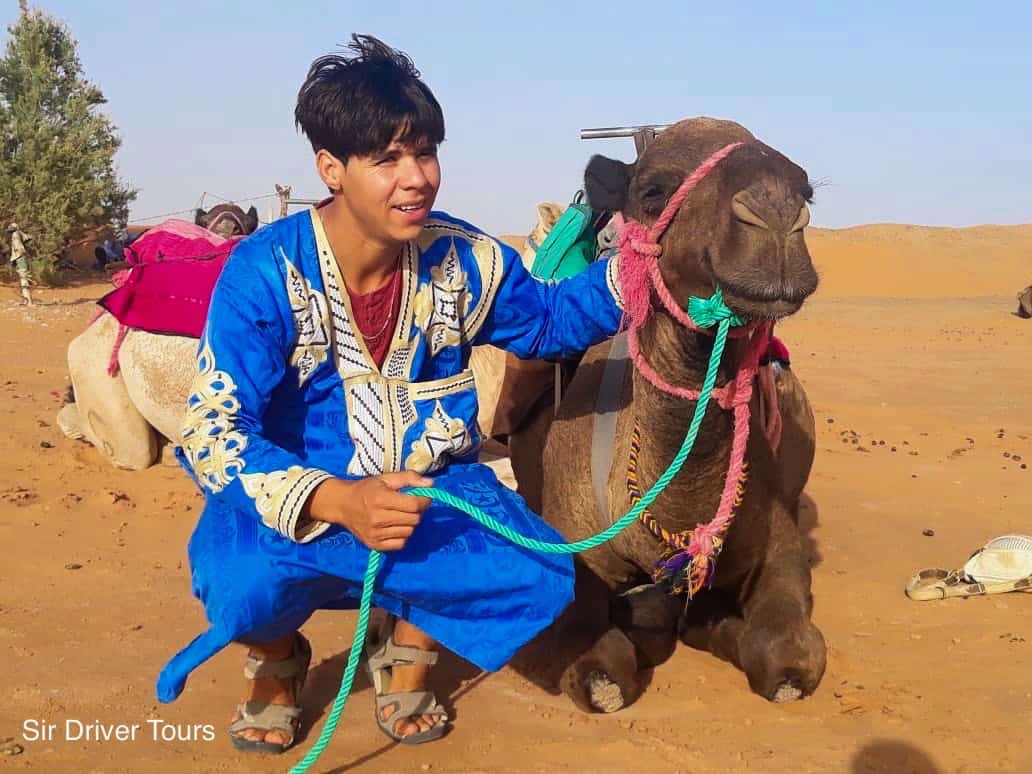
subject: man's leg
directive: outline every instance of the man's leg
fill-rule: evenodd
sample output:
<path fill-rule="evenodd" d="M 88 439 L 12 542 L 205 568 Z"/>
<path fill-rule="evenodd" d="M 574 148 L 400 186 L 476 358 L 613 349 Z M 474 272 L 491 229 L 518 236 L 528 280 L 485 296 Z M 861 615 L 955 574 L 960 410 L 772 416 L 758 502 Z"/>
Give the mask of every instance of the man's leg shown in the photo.
<path fill-rule="evenodd" d="M 22 298 L 29 307 L 33 305 L 30 288 L 30 276 L 28 270 L 18 268 L 18 275 Z"/>
<path fill-rule="evenodd" d="M 430 666 L 422 664 L 407 666 L 396 666 L 391 668 L 391 692 L 415 691 L 427 689 Z M 414 626 L 398 618 L 394 630 L 394 642 L 399 645 L 415 647 L 424 650 L 432 650 L 436 644 L 430 637 Z M 406 736 L 428 730 L 438 723 L 445 722 L 445 718 L 427 715 L 423 715 L 416 717 L 398 719 L 394 726 L 395 733 Z M 393 708 L 387 706 L 383 711 L 383 718 L 389 718 Z"/>
<path fill-rule="evenodd" d="M 243 701 L 250 701 L 291 706 L 298 702 L 293 690 L 293 679 L 259 678 L 247 681 L 248 689 Z M 391 692 L 423 690 L 427 687 L 430 666 L 420 665 L 392 667 Z M 278 661 L 289 659 L 293 654 L 294 634 L 277 640 L 249 646 L 249 654 L 261 660 Z M 426 650 L 434 649 L 436 643 L 422 631 L 398 618 L 394 631 L 394 643 Z M 399 718 L 394 727 L 396 733 L 405 736 L 430 729 L 437 723 L 444 722 L 443 718 L 425 715 L 414 718 Z M 288 736 L 279 731 L 264 731 L 257 729 L 248 729 L 239 734 L 247 739 L 275 744 L 286 744 Z M 390 706 L 384 710 L 384 718 L 389 717 L 391 710 Z"/>
<path fill-rule="evenodd" d="M 243 700 L 245 702 L 252 701 L 262 703 L 292 706 L 298 702 L 293 690 L 294 678 L 258 678 L 247 682 L 247 692 Z M 281 661 L 290 658 L 293 654 L 295 635 L 291 635 L 277 640 L 249 646 L 249 654 L 261 660 L 272 661 Z M 281 745 L 289 742 L 289 736 L 281 731 L 265 731 L 258 729 L 247 729 L 240 732 L 240 736 L 249 740 Z M 234 722 L 240 715 L 236 714 L 233 718 Z"/>

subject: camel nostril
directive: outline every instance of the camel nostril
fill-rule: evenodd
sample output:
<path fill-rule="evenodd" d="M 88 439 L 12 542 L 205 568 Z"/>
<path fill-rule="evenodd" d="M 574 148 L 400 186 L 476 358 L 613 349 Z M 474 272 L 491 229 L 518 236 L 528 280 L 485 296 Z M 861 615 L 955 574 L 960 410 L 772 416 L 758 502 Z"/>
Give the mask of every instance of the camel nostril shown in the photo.
<path fill-rule="evenodd" d="M 752 225 L 769 230 L 770 227 L 766 221 L 760 216 L 746 203 L 744 195 L 740 192 L 732 198 L 731 206 L 732 212 L 737 220 Z"/>

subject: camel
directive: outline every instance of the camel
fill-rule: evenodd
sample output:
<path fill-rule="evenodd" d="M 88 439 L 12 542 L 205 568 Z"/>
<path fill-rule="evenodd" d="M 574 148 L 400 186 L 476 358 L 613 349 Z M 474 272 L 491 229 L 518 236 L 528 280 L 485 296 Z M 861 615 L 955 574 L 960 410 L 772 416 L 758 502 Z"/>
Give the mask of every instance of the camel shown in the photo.
<path fill-rule="evenodd" d="M 251 234 L 258 228 L 259 222 L 257 211 L 252 205 L 246 213 L 237 205 L 228 203 L 213 206 L 210 210 L 206 211 L 199 207 L 195 212 L 195 224 L 203 227 L 224 238 L 230 238 L 234 236 Z"/>
<path fill-rule="evenodd" d="M 63 405 L 56 422 L 68 438 L 85 440 L 95 446 L 116 468 L 142 470 L 159 460 L 164 438 L 178 444 L 184 406 L 195 367 L 197 340 L 189 337 L 161 335 L 133 329 L 127 332 L 119 350 L 119 371 L 113 377 L 107 373 L 108 362 L 119 332 L 119 322 L 105 311 L 68 345 L 68 359 L 73 401 Z M 196 209 L 195 223 L 225 238 L 253 233 L 258 227 L 257 211 L 253 206 L 245 213 L 238 205 L 220 204 L 208 210 Z"/>
<path fill-rule="evenodd" d="M 570 542 L 605 530 L 631 509 L 634 497 L 649 489 L 667 468 L 683 440 L 697 402 L 665 391 L 700 388 L 714 341 L 711 332 L 690 331 L 661 300 L 657 281 L 669 291 L 668 298 L 683 309 L 690 297 L 709 298 L 719 286 L 730 310 L 752 321 L 756 332 L 797 311 L 819 283 L 803 236 L 813 192 L 804 170 L 736 123 L 700 118 L 682 121 L 655 139 L 632 165 L 595 155 L 586 167 L 585 180 L 589 204 L 628 217 L 625 237 L 635 240 L 629 227 L 653 224 L 684 180 L 718 149 L 734 148 L 686 196 L 661 238 L 657 280 L 638 297 L 652 302 L 652 311 L 636 334 L 641 360 L 608 359 L 618 339 L 593 347 L 581 360 L 556 412 L 548 399 L 540 404 L 527 424 L 510 437 L 510 453 L 520 495 Z M 657 580 L 657 563 L 665 556 L 662 534 L 687 537 L 715 516 L 728 473 L 734 426 L 732 412 L 710 400 L 696 443 L 683 469 L 649 508 L 654 532 L 639 520 L 606 545 L 576 555 L 576 599 L 555 623 L 520 653 L 515 666 L 539 685 L 565 694 L 584 712 L 613 712 L 630 705 L 641 695 L 654 669 L 671 656 L 679 641 L 733 663 L 745 673 L 752 691 L 774 702 L 801 698 L 815 691 L 825 669 L 827 646 L 812 620 L 811 572 L 798 525 L 798 505 L 815 456 L 815 420 L 803 388 L 791 368 L 781 367 L 774 382 L 782 423 L 776 452 L 768 439 L 758 393 L 752 392 L 743 489 L 712 574 L 704 582 L 690 575 L 695 594 L 671 593 Z M 718 373 L 717 386 L 734 382 L 758 338 L 729 338 Z M 608 393 L 614 424 L 606 443 L 595 436 L 600 392 Z M 605 371 L 622 362 L 625 367 L 603 387 Z M 626 312 L 631 313 L 622 265 L 619 274 Z"/>
<path fill-rule="evenodd" d="M 1018 317 L 1025 319 L 1032 318 L 1032 285 L 1028 285 L 1024 290 L 1017 294 L 1018 308 L 1016 313 Z"/>
<path fill-rule="evenodd" d="M 119 371 L 111 377 L 106 368 L 120 328 L 117 319 L 105 312 L 68 345 L 68 362 L 74 400 L 60 410 L 57 421 L 66 437 L 88 441 L 115 467 L 134 471 L 147 468 L 160 460 L 176 465 L 174 458 L 161 456 L 164 449 L 180 444 L 180 431 L 189 388 L 196 369 L 197 340 L 188 336 L 160 335 L 130 328 L 118 350 Z M 507 364 L 505 351 L 489 346 L 473 347 L 470 363 L 478 389 L 480 405 L 478 420 L 484 438 L 495 436 L 495 409 L 501 396 Z M 257 214 L 253 207 L 246 214 L 238 206 L 221 204 L 208 211 L 197 210 L 195 222 L 225 238 L 252 233 L 258 226 Z M 529 268 L 535 252 L 528 248 L 521 253 L 522 262 Z M 506 480 L 509 474 L 503 465 L 498 472 Z"/>

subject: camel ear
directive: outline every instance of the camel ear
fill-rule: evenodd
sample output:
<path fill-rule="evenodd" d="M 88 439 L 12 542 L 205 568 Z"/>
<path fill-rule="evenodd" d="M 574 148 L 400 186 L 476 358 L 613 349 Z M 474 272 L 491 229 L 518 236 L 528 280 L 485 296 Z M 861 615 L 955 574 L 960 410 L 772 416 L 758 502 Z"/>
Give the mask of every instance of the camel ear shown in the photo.
<path fill-rule="evenodd" d="M 249 234 L 257 230 L 259 223 L 258 214 L 255 206 L 252 205 L 247 212 L 245 216 L 246 218 L 247 233 Z"/>
<path fill-rule="evenodd" d="M 195 213 L 195 224 L 206 228 L 208 221 L 208 213 L 202 209 L 198 208 Z"/>
<path fill-rule="evenodd" d="M 552 228 L 563 214 L 564 209 L 560 204 L 553 202 L 542 202 L 537 205 L 539 223 L 546 232 Z"/>
<path fill-rule="evenodd" d="M 634 165 L 625 163 L 596 154 L 589 161 L 585 171 L 585 191 L 589 205 L 594 209 L 614 212 L 623 210 L 627 202 L 629 187 Z"/>

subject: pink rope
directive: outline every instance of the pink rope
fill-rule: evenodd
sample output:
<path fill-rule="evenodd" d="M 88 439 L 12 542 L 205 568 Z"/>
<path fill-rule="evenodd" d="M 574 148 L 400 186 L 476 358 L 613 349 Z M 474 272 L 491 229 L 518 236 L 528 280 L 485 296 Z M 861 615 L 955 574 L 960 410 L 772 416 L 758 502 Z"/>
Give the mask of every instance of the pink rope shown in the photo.
<path fill-rule="evenodd" d="M 113 377 L 118 373 L 119 367 L 119 353 L 128 331 L 128 327 L 120 324 L 118 333 L 115 341 L 113 345 L 109 360 L 107 371 L 109 375 Z"/>
<path fill-rule="evenodd" d="M 633 363 L 643 377 L 663 392 L 687 400 L 699 400 L 700 392 L 668 383 L 648 362 L 640 350 L 638 333 L 652 314 L 652 293 L 654 289 L 666 312 L 684 327 L 704 333 L 673 298 L 662 276 L 658 263 L 662 250 L 659 240 L 680 209 L 686 197 L 707 174 L 743 143 L 737 142 L 723 147 L 709 157 L 687 177 L 670 199 L 658 219 L 649 228 L 637 221 L 626 219 L 618 212 L 614 216 L 620 230 L 619 243 L 620 262 L 618 270 L 628 327 L 628 349 Z M 774 324 L 765 321 L 752 323 L 730 332 L 729 336 L 748 337 L 747 350 L 734 379 L 722 387 L 714 388 L 711 395 L 723 409 L 733 411 L 733 436 L 728 470 L 716 515 L 710 522 L 693 528 L 687 545 L 682 550 L 691 558 L 690 571 L 700 585 L 715 572 L 715 561 L 734 516 L 736 502 L 743 473 L 750 428 L 750 409 L 754 380 L 758 381 L 769 406 L 766 431 L 775 453 L 780 442 L 781 424 L 772 372 L 759 366 L 759 362 L 769 345 Z"/>
<path fill-rule="evenodd" d="M 745 144 L 741 142 L 736 142 L 725 146 L 710 156 L 692 173 L 688 176 L 668 202 L 663 212 L 649 231 L 650 242 L 657 244 L 667 227 L 679 210 L 684 200 L 690 191 L 723 160 L 736 149 Z"/>

